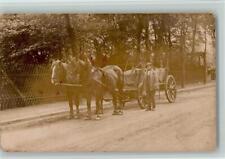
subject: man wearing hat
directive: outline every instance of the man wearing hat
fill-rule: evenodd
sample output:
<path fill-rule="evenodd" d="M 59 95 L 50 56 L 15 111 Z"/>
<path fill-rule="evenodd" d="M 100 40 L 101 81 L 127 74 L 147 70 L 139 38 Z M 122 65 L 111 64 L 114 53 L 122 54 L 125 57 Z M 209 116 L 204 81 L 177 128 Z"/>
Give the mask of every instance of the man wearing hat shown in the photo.
<path fill-rule="evenodd" d="M 154 111 L 155 109 L 155 97 L 156 83 L 157 81 L 156 76 L 156 72 L 152 63 L 150 62 L 146 64 L 146 71 L 144 79 L 144 89 L 145 95 L 144 95 L 145 97 L 146 111 L 152 111 L 150 110 Z"/>

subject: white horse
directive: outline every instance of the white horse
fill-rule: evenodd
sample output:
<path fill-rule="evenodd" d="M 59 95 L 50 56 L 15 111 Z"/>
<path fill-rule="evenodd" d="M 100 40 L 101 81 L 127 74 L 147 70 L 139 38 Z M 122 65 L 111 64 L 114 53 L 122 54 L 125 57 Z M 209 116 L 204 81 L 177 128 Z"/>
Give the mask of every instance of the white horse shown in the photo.
<path fill-rule="evenodd" d="M 79 82 L 79 77 L 75 74 L 74 69 L 73 69 L 71 64 L 66 63 L 62 62 L 59 60 L 53 60 L 51 68 L 52 69 L 51 82 L 52 84 L 57 85 L 58 85 L 66 83 L 73 84 L 78 84 Z M 67 87 L 66 90 L 66 94 L 68 99 L 70 111 L 70 118 L 74 118 L 73 103 L 73 99 L 76 106 L 76 118 L 79 118 L 79 105 L 80 101 L 79 98 L 80 90 L 77 88 L 71 88 Z"/>

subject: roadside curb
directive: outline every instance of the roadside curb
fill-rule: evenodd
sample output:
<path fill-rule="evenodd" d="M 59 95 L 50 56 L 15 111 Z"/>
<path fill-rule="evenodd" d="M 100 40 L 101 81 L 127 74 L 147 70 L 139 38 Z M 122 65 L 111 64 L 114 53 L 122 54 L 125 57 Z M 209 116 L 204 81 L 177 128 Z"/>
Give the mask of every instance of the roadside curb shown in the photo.
<path fill-rule="evenodd" d="M 211 84 L 202 85 L 194 87 L 187 88 L 189 87 L 185 88 L 181 88 L 176 91 L 181 93 L 182 92 L 186 92 L 193 91 L 201 89 L 208 88 L 216 86 L 216 84 L 214 83 L 209 83 Z"/>
<path fill-rule="evenodd" d="M 46 121 L 50 121 L 54 119 L 55 120 L 68 117 L 68 114 L 69 110 L 65 110 L 61 111 L 53 112 L 51 113 L 38 116 L 28 117 L 20 118 L 12 120 L 11 120 L 0 122 L 0 129 L 4 129 L 8 127 L 7 126 L 20 123 L 26 123 L 26 125 L 32 125 L 32 123 L 37 123 L 39 121 L 43 122 Z M 209 83 L 211 84 L 202 85 L 193 87 L 181 88 L 176 91 L 179 92 L 179 93 L 193 91 L 206 88 L 213 87 L 217 85 L 214 83 Z M 104 106 L 104 108 L 108 108 L 107 109 L 111 107 L 111 105 L 110 103 L 106 103 Z M 80 109 L 81 111 L 87 108 L 85 107 L 81 107 Z"/>
<path fill-rule="evenodd" d="M 26 126 L 33 125 L 32 123 L 39 123 L 45 121 L 52 121 L 54 118 L 54 121 L 58 119 L 65 118 L 69 118 L 69 114 L 68 116 L 69 110 L 62 110 L 64 111 L 59 111 L 46 114 L 38 116 L 28 117 L 26 119 L 26 117 L 13 120 L 11 120 L 0 122 L 0 130 L 7 128 L 8 125 L 12 125 L 20 123 L 25 123 Z M 104 106 L 104 108 L 110 108 L 111 106 L 111 104 L 107 103 Z M 87 108 L 83 105 L 81 105 L 85 107 L 80 107 L 80 111 L 82 111 L 86 109 Z M 75 110 L 74 111 L 75 113 Z"/>

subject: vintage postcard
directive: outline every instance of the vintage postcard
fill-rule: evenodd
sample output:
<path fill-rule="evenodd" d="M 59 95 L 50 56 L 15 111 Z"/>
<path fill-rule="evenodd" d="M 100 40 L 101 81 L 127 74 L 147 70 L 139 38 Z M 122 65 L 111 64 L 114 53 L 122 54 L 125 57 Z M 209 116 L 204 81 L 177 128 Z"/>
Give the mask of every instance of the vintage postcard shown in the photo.
<path fill-rule="evenodd" d="M 216 112 L 216 36 L 215 18 L 211 13 L 159 14 L 24 14 L 0 14 L 0 110 L 1 150 L 9 152 L 116 152 L 205 152 L 214 151 L 217 145 Z"/>

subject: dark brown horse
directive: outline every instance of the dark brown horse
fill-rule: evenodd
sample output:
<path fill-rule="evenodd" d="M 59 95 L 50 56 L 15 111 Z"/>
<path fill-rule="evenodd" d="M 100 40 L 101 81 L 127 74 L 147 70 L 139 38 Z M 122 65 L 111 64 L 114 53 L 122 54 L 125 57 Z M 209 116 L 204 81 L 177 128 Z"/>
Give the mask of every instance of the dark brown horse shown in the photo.
<path fill-rule="evenodd" d="M 79 82 L 85 87 L 83 87 L 86 93 L 88 111 L 88 115 L 90 118 L 91 110 L 91 96 L 95 94 L 96 100 L 96 107 L 97 119 L 99 116 L 99 114 L 102 109 L 102 103 L 104 92 L 107 91 L 111 93 L 112 94 L 114 110 L 112 115 L 117 115 L 122 114 L 122 108 L 123 102 L 122 104 L 123 84 L 123 72 L 118 66 L 114 65 L 109 65 L 102 68 L 99 68 L 92 66 L 91 62 L 87 58 L 83 60 L 72 60 L 73 66 L 74 67 L 76 71 L 75 71 L 79 76 L 81 81 Z"/>

